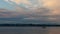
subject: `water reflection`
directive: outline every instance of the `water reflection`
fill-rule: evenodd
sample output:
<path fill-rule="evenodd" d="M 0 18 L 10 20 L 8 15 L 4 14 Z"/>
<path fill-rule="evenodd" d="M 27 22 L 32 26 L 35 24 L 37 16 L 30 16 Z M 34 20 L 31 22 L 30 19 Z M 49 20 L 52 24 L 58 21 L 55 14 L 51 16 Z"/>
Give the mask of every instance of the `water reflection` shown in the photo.
<path fill-rule="evenodd" d="M 0 34 L 59 34 L 60 32 L 60 27 L 48 27 L 45 29 L 44 29 L 41 27 L 0 27 Z"/>

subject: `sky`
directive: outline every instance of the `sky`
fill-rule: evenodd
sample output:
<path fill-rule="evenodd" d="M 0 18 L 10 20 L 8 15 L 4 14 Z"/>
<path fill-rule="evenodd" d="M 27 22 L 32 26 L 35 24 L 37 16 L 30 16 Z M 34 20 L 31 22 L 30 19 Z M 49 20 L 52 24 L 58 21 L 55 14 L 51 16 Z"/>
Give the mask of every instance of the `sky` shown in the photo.
<path fill-rule="evenodd" d="M 38 20 L 47 21 L 52 21 L 59 22 L 60 18 L 60 1 L 59 3 L 60 0 L 0 0 L 0 18 L 5 18 L 18 17 L 25 17 L 22 19 L 27 20 L 35 20 L 40 21 Z"/>
<path fill-rule="evenodd" d="M 16 9 L 16 6 L 19 7 L 29 8 L 30 7 L 37 7 L 39 4 L 37 0 L 0 0 L 0 8 L 12 9 Z"/>

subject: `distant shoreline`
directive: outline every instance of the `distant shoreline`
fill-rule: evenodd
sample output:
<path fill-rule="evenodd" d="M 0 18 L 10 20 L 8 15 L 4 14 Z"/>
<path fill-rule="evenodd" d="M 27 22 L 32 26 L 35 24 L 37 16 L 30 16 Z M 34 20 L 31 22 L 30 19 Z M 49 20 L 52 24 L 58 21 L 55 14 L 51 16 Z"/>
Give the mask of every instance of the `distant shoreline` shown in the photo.
<path fill-rule="evenodd" d="M 23 26 L 22 27 L 30 26 L 39 27 L 60 27 L 60 25 L 56 24 L 0 24 L 0 26 L 10 26 L 19 27 Z"/>

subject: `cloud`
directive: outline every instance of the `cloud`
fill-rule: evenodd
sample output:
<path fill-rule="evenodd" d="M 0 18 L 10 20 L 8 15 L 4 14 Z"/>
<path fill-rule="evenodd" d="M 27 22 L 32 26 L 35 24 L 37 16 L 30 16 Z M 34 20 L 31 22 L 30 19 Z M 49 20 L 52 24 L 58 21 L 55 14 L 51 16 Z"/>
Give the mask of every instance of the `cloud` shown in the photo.
<path fill-rule="evenodd" d="M 14 4 L 9 1 L 10 0 L 5 0 L 4 1 L 9 3 L 10 4 Z"/>
<path fill-rule="evenodd" d="M 15 2 L 17 4 L 15 5 L 20 5 L 21 3 L 24 4 L 25 8 L 27 7 L 28 8 L 34 7 L 32 8 L 37 7 L 38 7 L 38 3 L 37 2 L 39 1 L 33 0 L 34 1 L 30 2 L 32 0 L 28 1 L 30 0 L 4 0 L 7 2 L 13 5 L 14 5 Z M 33 2 L 33 3 L 32 4 L 32 2 Z M 37 4 L 34 4 L 35 3 Z M 25 5 L 26 5 L 26 6 L 25 7 Z"/>
<path fill-rule="evenodd" d="M 55 10 L 56 9 L 52 10 L 48 8 L 40 8 L 33 11 L 25 14 L 26 18 L 24 18 L 25 20 L 36 20 L 36 21 L 39 21 L 40 20 L 40 21 L 46 21 L 46 22 L 59 23 L 60 21 L 59 21 L 60 19 L 59 18 L 60 18 L 59 10 L 58 9 Z M 56 11 L 56 12 L 55 11 Z M 58 11 L 58 12 L 57 11 Z M 57 12 L 57 13 L 56 12 Z"/>
<path fill-rule="evenodd" d="M 42 0 L 42 4 L 43 2 L 42 6 L 46 8 L 48 8 L 52 11 L 50 11 L 50 15 L 60 15 L 59 12 L 60 14 L 60 1 L 59 3 L 60 0 Z"/>
<path fill-rule="evenodd" d="M 42 0 L 44 8 L 45 7 L 47 7 L 52 9 L 53 8 L 54 9 L 60 7 L 60 3 L 59 5 L 60 1 L 59 3 L 60 0 Z"/>
<path fill-rule="evenodd" d="M 59 2 L 60 4 L 59 0 L 42 0 L 42 7 L 38 8 L 39 7 L 33 7 L 31 3 L 27 0 L 20 0 L 22 1 L 18 0 L 9 0 L 16 3 L 17 4 L 24 3 L 25 5 L 32 6 L 31 8 L 33 9 L 31 9 L 27 10 L 29 9 L 26 10 L 25 8 L 21 7 L 18 5 L 15 6 L 17 13 L 13 12 L 4 12 L 6 13 L 3 12 L 2 14 L 2 11 L 0 15 L 3 15 L 3 17 L 6 16 L 7 18 L 7 16 L 11 17 L 15 17 L 15 16 L 19 17 L 23 17 L 25 21 L 26 20 L 31 20 L 40 21 L 38 22 L 43 21 L 56 22 L 54 23 L 59 22 L 60 18 L 59 20 L 60 16 L 60 6 Z M 12 14 L 7 14 L 7 13 L 11 13 Z M 35 8 L 37 9 L 34 9 Z"/>
<path fill-rule="evenodd" d="M 28 4 L 32 4 L 27 0 L 5 0 L 6 2 L 10 2 L 8 3 L 14 2 L 19 5 L 21 3 Z"/>
<path fill-rule="evenodd" d="M 0 18 L 7 18 L 16 17 L 18 13 L 14 11 L 6 10 L 8 9 L 0 9 Z"/>
<path fill-rule="evenodd" d="M 9 0 L 11 1 L 17 3 L 15 4 L 19 4 L 23 1 L 19 0 Z"/>
<path fill-rule="evenodd" d="M 20 18 L 21 19 L 22 18 L 21 22 L 22 21 L 25 22 L 29 22 L 27 23 L 32 22 L 30 23 L 35 22 L 40 23 L 41 22 L 45 23 L 46 22 L 53 22 L 51 23 L 55 22 L 53 23 L 59 22 L 60 18 L 59 20 L 60 16 L 58 15 L 48 15 L 51 14 L 49 9 L 47 8 L 38 8 L 40 9 L 36 9 L 36 11 L 31 11 L 27 12 L 23 11 L 20 12 L 10 11 L 3 9 L 1 9 L 0 16 L 0 18 Z M 4 10 L 4 11 L 3 12 L 3 10 Z M 18 20 L 19 19 L 17 19 L 17 20 Z"/>

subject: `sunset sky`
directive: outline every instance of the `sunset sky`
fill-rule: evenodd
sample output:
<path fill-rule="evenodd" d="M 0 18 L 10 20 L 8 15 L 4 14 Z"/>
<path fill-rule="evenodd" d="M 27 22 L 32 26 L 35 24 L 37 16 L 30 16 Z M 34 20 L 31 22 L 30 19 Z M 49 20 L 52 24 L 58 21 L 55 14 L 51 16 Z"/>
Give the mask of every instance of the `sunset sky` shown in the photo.
<path fill-rule="evenodd" d="M 33 10 L 39 8 L 44 8 L 42 7 L 47 8 L 53 10 L 52 13 L 54 14 L 56 14 L 54 13 L 59 14 L 60 8 L 60 3 L 59 5 L 60 1 L 59 3 L 60 0 L 0 0 L 0 10 L 1 8 L 4 9 L 12 10 L 16 10 L 19 11 L 17 10 L 21 11 L 21 9 L 24 10 L 28 10 L 26 9 Z"/>
<path fill-rule="evenodd" d="M 0 18 L 4 17 L 3 18 L 17 17 L 22 17 L 23 16 L 25 21 L 25 19 L 28 20 L 41 20 L 46 21 L 44 20 L 49 21 L 54 21 L 59 22 L 60 18 L 60 0 L 0 0 Z M 45 16 L 45 17 L 44 18 L 44 16 Z"/>

